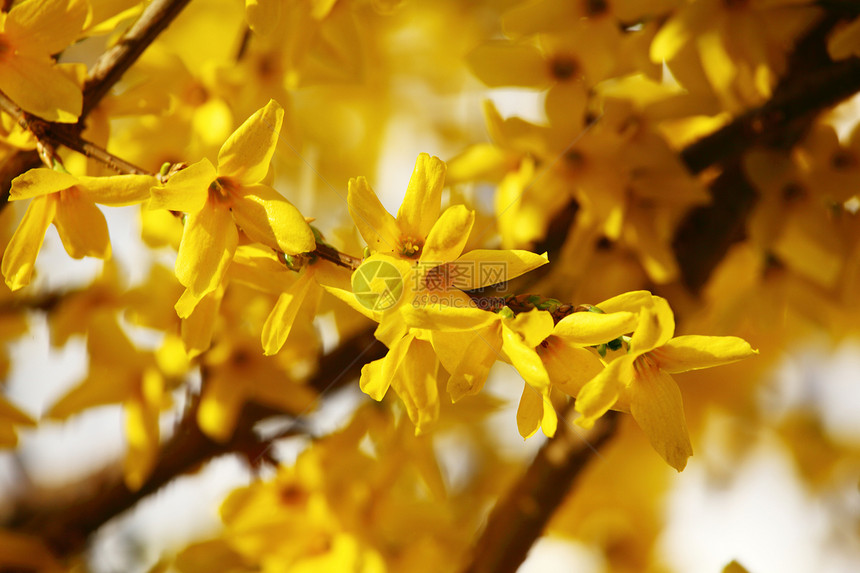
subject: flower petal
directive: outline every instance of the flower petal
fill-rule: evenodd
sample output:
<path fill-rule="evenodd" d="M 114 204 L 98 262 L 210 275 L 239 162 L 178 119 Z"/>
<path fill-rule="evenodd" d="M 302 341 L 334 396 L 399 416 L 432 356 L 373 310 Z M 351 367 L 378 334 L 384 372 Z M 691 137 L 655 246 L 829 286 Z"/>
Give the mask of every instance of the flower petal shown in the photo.
<path fill-rule="evenodd" d="M 659 347 L 666 343 L 674 335 L 674 315 L 666 300 L 661 297 L 653 296 L 653 307 L 643 309 L 639 316 L 639 321 L 630 341 L 630 353 L 641 354 Z"/>
<path fill-rule="evenodd" d="M 635 312 L 639 312 L 642 308 L 651 306 L 653 302 L 652 298 L 653 296 L 651 292 L 644 290 L 640 290 L 623 293 L 595 305 L 606 313 L 613 313 L 621 311 Z"/>
<path fill-rule="evenodd" d="M 537 346 L 553 333 L 554 324 L 552 316 L 549 312 L 543 311 L 537 309 L 533 309 L 527 312 L 520 313 L 510 320 L 504 323 L 506 327 L 518 333 L 522 338 L 526 346 L 533 348 Z"/>
<path fill-rule="evenodd" d="M 679 472 L 683 470 L 689 457 L 693 454 L 686 423 L 680 390 L 670 375 L 657 368 L 637 369 L 638 375 L 628 389 L 631 414 L 648 437 L 655 450 L 673 467 Z"/>
<path fill-rule="evenodd" d="M 594 422 L 614 406 L 625 387 L 633 378 L 633 357 L 629 355 L 619 357 L 613 361 L 600 373 L 584 385 L 577 395 L 575 405 L 575 409 L 581 416 L 574 420 L 576 424 L 587 429 L 593 426 Z"/>
<path fill-rule="evenodd" d="M 50 58 L 19 55 L 0 61 L 0 89 L 13 101 L 24 110 L 49 121 L 68 123 L 76 122 L 82 110 L 82 93 L 80 87 L 59 69 L 55 66 Z"/>
<path fill-rule="evenodd" d="M 447 385 L 447 390 L 453 402 L 456 402 L 465 396 L 474 395 L 480 392 L 484 385 L 489 374 L 490 369 L 501 356 L 502 340 L 495 329 L 489 329 L 482 331 L 478 331 L 467 346 L 458 364 L 451 372 Z M 437 336 L 432 336 L 434 349 L 439 355 Z"/>
<path fill-rule="evenodd" d="M 236 222 L 251 239 L 292 255 L 313 251 L 317 246 L 312 232 L 304 217 L 296 207 L 271 187 L 261 184 L 257 185 L 243 186 L 234 192 L 237 198 L 233 205 L 233 216 Z"/>
<path fill-rule="evenodd" d="M 490 87 L 515 86 L 538 88 L 546 87 L 550 83 L 550 79 L 546 61 L 537 47 L 529 44 L 498 41 L 485 43 L 473 50 L 466 58 L 467 63 L 475 75 L 485 84 Z"/>
<path fill-rule="evenodd" d="M 417 239 L 426 237 L 434 223 L 438 219 L 441 208 L 441 195 L 445 180 L 447 165 L 437 157 L 422 152 L 418 157 L 402 203 L 397 215 L 397 221 L 403 233 Z"/>
<path fill-rule="evenodd" d="M 188 213 L 195 213 L 201 210 L 208 199 L 209 193 L 208 188 L 217 176 L 215 168 L 208 159 L 204 159 L 172 175 L 165 186 L 152 186 L 151 191 L 151 198 L 148 205 L 148 209 L 166 209 Z"/>
<path fill-rule="evenodd" d="M 523 392 L 518 407 L 516 416 L 518 431 L 525 440 L 535 434 L 540 426 L 543 415 L 543 396 L 533 387 L 528 384 L 524 384 Z"/>
<path fill-rule="evenodd" d="M 590 346 L 608 342 L 624 334 L 633 332 L 638 323 L 638 315 L 628 312 L 616 312 L 608 314 L 600 314 L 592 312 L 575 312 L 562 319 L 553 329 L 553 334 L 571 345 L 584 346 Z"/>
<path fill-rule="evenodd" d="M 360 390 L 375 400 L 380 401 L 383 399 L 390 385 L 390 380 L 384 377 L 382 373 L 384 361 L 388 358 L 386 357 L 371 362 L 364 365 L 361 370 L 360 381 Z"/>
<path fill-rule="evenodd" d="M 400 238 L 400 229 L 394 217 L 385 210 L 377 196 L 364 177 L 350 179 L 348 186 L 348 205 L 350 214 L 357 228 L 371 250 L 377 252 L 396 252 L 399 248 Z"/>
<path fill-rule="evenodd" d="M 298 312 L 304 300 L 313 281 L 313 272 L 305 271 L 291 286 L 289 290 L 281 294 L 275 306 L 266 319 L 262 332 L 262 343 L 265 355 L 274 355 L 282 348 L 288 337 Z"/>
<path fill-rule="evenodd" d="M 78 259 L 88 256 L 106 259 L 111 256 L 111 247 L 106 220 L 101 212 L 95 204 L 80 193 L 75 187 L 69 190 L 61 192 L 54 219 L 54 224 L 69 256 Z"/>
<path fill-rule="evenodd" d="M 10 201 L 25 199 L 60 191 L 72 187 L 78 183 L 78 179 L 70 174 L 45 168 L 32 169 L 13 179 L 9 197 Z"/>
<path fill-rule="evenodd" d="M 463 254 L 450 265 L 460 270 L 454 282 L 454 286 L 463 290 L 470 290 L 504 282 L 522 275 L 549 262 L 546 253 L 539 255 L 525 250 L 473 250 Z"/>
<path fill-rule="evenodd" d="M 586 349 L 570 345 L 553 335 L 547 339 L 546 347 L 540 347 L 536 350 L 543 361 L 553 387 L 557 388 L 570 396 L 575 397 L 584 385 L 602 371 L 605 368 L 594 352 Z"/>
<path fill-rule="evenodd" d="M 234 431 L 240 410 L 244 402 L 245 389 L 241 380 L 236 380 L 230 377 L 220 376 L 211 376 L 204 386 L 197 415 L 198 424 L 203 433 L 217 442 L 224 443 L 231 437 Z"/>
<path fill-rule="evenodd" d="M 220 149 L 218 157 L 218 175 L 232 178 L 244 185 L 260 183 L 266 176 L 273 153 L 277 144 L 284 115 L 284 110 L 276 101 L 270 100 L 267 105 L 256 112 L 243 123 L 228 139 Z"/>
<path fill-rule="evenodd" d="M 187 313 L 180 312 L 180 303 L 177 303 L 177 312 L 181 319 L 181 337 L 189 358 L 193 358 L 205 351 L 210 347 L 216 320 L 219 316 L 219 310 L 224 291 L 223 287 L 199 298 L 193 298 L 193 303 Z M 187 288 L 180 301 L 186 298 L 188 292 Z"/>
<path fill-rule="evenodd" d="M 453 261 L 459 257 L 469 237 L 474 221 L 475 213 L 462 205 L 456 205 L 448 208 L 434 224 L 428 235 L 419 260 L 423 263 L 441 264 Z"/>
<path fill-rule="evenodd" d="M 49 55 L 62 51 L 78 37 L 88 14 L 88 3 L 83 0 L 29 0 L 15 5 L 8 13 L 4 31 L 19 53 Z"/>
<path fill-rule="evenodd" d="M 57 195 L 51 194 L 34 198 L 28 206 L 24 216 L 6 248 L 0 266 L 7 285 L 12 291 L 17 290 L 29 284 L 38 254 L 41 248 L 45 234 L 54 217 L 56 211 Z"/>
<path fill-rule="evenodd" d="M 391 385 L 403 402 L 409 417 L 416 426 L 416 435 L 423 433 L 429 425 L 435 422 L 438 417 L 440 408 L 437 379 L 438 362 L 431 346 L 428 342 L 416 339 L 409 345 L 408 353 L 393 376 Z"/>
<path fill-rule="evenodd" d="M 653 352 L 662 370 L 673 373 L 712 367 L 737 361 L 758 354 L 757 350 L 752 349 L 749 343 L 740 338 L 731 336 L 710 336 L 686 335 L 673 338 Z"/>
<path fill-rule="evenodd" d="M 187 218 L 175 266 L 175 273 L 180 283 L 187 287 L 193 297 L 199 297 L 216 289 L 220 283 L 231 261 L 238 243 L 238 233 L 229 210 L 220 205 L 207 202 L 199 212 L 191 214 Z"/>
<path fill-rule="evenodd" d="M 539 391 L 543 391 L 549 388 L 550 380 L 542 361 L 533 347 L 526 345 L 520 335 L 509 328 L 503 326 L 502 337 L 502 348 L 503 352 L 528 384 L 532 386 Z"/>
<path fill-rule="evenodd" d="M 401 310 L 402 317 L 408 326 L 422 329 L 442 331 L 466 331 L 479 329 L 501 320 L 498 314 L 474 307 L 445 306 L 434 304 L 416 307 L 412 305 L 406 306 Z"/>
<path fill-rule="evenodd" d="M 157 180 L 153 177 L 146 175 L 120 175 L 116 176 L 96 177 L 80 177 L 78 186 L 86 195 L 93 202 L 109 206 L 126 206 L 141 203 L 149 199 L 150 195 L 150 189 L 157 184 Z"/>

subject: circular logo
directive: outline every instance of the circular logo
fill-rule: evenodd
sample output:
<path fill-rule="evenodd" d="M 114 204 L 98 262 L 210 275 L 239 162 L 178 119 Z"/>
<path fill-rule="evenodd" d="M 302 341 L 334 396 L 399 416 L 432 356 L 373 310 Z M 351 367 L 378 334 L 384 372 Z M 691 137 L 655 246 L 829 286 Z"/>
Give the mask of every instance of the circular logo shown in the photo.
<path fill-rule="evenodd" d="M 359 303 L 366 308 L 373 311 L 383 311 L 391 308 L 398 303 L 403 293 L 403 278 L 396 266 L 384 260 L 370 260 L 365 262 L 353 273 L 351 283 L 354 295 Z"/>

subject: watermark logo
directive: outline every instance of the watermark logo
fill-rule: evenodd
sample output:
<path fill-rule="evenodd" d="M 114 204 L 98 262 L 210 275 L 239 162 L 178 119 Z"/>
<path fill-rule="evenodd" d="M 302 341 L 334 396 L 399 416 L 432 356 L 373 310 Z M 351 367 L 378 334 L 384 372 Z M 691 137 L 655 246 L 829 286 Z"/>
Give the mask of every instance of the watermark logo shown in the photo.
<path fill-rule="evenodd" d="M 400 300 L 403 294 L 403 278 L 396 266 L 384 260 L 370 260 L 362 264 L 353 274 L 351 284 L 353 292 L 358 302 L 367 309 L 377 312 L 388 310 L 396 305 Z"/>

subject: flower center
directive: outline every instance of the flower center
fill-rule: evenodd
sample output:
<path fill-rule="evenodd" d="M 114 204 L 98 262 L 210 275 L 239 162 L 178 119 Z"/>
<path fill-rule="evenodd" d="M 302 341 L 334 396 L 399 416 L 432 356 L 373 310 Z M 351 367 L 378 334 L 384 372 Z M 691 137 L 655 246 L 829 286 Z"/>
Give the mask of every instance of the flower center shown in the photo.
<path fill-rule="evenodd" d="M 409 237 L 405 237 L 401 239 L 400 248 L 400 255 L 407 258 L 417 258 L 420 254 L 424 243 L 422 240 Z"/>
<path fill-rule="evenodd" d="M 12 46 L 6 39 L 5 34 L 0 33 L 0 61 L 3 61 L 7 60 L 14 54 L 14 50 Z"/>
<path fill-rule="evenodd" d="M 579 73 L 580 66 L 577 60 L 567 55 L 557 55 L 550 60 L 550 72 L 553 78 L 560 81 L 564 81 L 570 79 Z"/>
<path fill-rule="evenodd" d="M 237 189 L 238 185 L 228 177 L 219 177 L 211 183 L 208 190 L 209 192 L 209 199 L 217 203 L 227 204 L 228 206 L 232 205 L 235 190 Z"/>

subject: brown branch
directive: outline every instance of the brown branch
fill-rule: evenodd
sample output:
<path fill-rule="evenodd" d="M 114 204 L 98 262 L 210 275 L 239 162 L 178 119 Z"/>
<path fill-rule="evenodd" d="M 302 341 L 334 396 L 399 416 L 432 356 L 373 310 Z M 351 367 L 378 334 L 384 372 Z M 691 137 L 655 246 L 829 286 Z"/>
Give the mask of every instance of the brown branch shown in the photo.
<path fill-rule="evenodd" d="M 260 420 L 285 413 L 250 402 L 243 409 L 234 436 L 225 443 L 215 442 L 200 431 L 196 419 L 196 404 L 188 409 L 174 434 L 162 447 L 152 473 L 138 491 L 130 491 L 116 473 L 99 472 L 96 476 L 90 476 L 82 482 L 88 485 L 86 492 L 78 494 L 72 499 L 58 501 L 51 496 L 39 495 L 39 501 L 28 504 L 21 503 L 6 527 L 41 537 L 57 556 L 71 555 L 83 549 L 89 537 L 104 524 L 133 506 L 179 476 L 196 470 L 212 458 L 229 453 L 242 453 L 253 461 L 264 455 L 270 443 L 259 438 L 253 429 Z M 373 337 L 372 330 L 367 330 L 345 341 L 334 350 L 320 359 L 318 372 L 307 383 L 321 394 L 343 386 L 355 378 L 363 365 L 384 355 L 386 348 Z"/>
<path fill-rule="evenodd" d="M 118 43 L 104 53 L 91 68 L 83 89 L 84 99 L 81 118 L 85 118 L 154 40 L 178 15 L 190 0 L 153 0 L 137 20 L 126 32 Z"/>
<path fill-rule="evenodd" d="M 318 242 L 313 254 L 336 265 L 353 270 L 355 270 L 360 266 L 362 259 L 339 251 L 330 245 Z"/>
<path fill-rule="evenodd" d="M 498 502 L 489 516 L 487 524 L 476 544 L 467 566 L 461 570 L 465 573 L 514 573 L 525 559 L 530 548 L 540 536 L 551 517 L 591 459 L 599 455 L 596 451 L 614 435 L 618 415 L 610 411 L 592 430 L 586 441 L 563 420 L 567 417 L 562 415 L 556 436 L 545 443 L 525 473 L 502 500 Z M 567 411 L 573 410 L 569 404 Z"/>
<path fill-rule="evenodd" d="M 831 14 L 824 18 L 798 42 L 789 58 L 786 75 L 775 88 L 772 98 L 760 107 L 742 114 L 726 126 L 690 145 L 681 152 L 681 159 L 692 173 L 699 173 L 711 166 L 721 165 L 722 171 L 709 188 L 713 201 L 708 205 L 692 209 L 678 227 L 673 242 L 673 249 L 679 264 L 684 284 L 694 293 L 699 291 L 733 244 L 744 237 L 746 221 L 757 199 L 757 193 L 746 178 L 741 161 L 743 154 L 755 145 L 788 150 L 800 140 L 820 113 L 860 91 L 860 59 L 852 58 L 837 62 L 831 61 L 826 49 L 827 37 L 841 17 Z"/>

